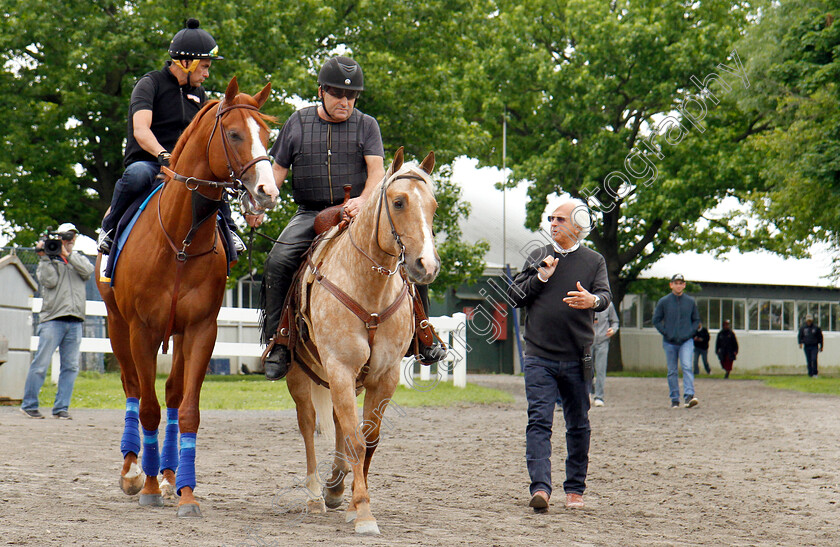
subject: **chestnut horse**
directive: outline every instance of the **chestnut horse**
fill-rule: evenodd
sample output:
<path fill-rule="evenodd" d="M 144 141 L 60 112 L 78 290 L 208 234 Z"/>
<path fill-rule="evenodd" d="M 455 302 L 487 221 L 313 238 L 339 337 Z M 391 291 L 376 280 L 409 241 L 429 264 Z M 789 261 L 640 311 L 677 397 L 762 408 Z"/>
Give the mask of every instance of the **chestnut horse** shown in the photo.
<path fill-rule="evenodd" d="M 326 506 L 337 508 L 342 504 L 345 475 L 353 469 L 352 496 L 346 515 L 348 523 L 354 521 L 356 533 L 378 535 L 379 529 L 371 511 L 367 480 L 371 459 L 378 443 L 382 416 L 398 384 L 401 359 L 405 355 L 414 332 L 414 318 L 408 280 L 425 284 L 432 282 L 439 272 L 440 262 L 434 243 L 432 223 L 437 206 L 430 177 L 434 164 L 434 154 L 430 153 L 419 167 L 403 165 L 403 152 L 401 147 L 386 174 L 346 230 L 332 229 L 312 254 L 298 292 L 302 316 L 311 340 L 295 344 L 294 363 L 287 376 L 288 388 L 296 404 L 298 423 L 305 443 L 307 470 L 308 512 L 326 512 Z M 335 434 L 335 456 L 331 475 L 322 494 L 318 478 L 313 438 L 317 410 L 324 433 Z M 357 385 L 365 390 L 362 428 L 359 423 L 356 406 Z"/>
<path fill-rule="evenodd" d="M 163 505 L 161 485 L 167 497 L 179 494 L 178 517 L 201 517 L 193 492 L 195 488 L 195 441 L 199 423 L 199 401 L 200 391 L 217 336 L 217 316 L 223 300 L 228 264 L 217 229 L 216 212 L 227 189 L 240 191 L 244 208 L 251 213 L 273 207 L 278 195 L 266 150 L 269 130 L 259 109 L 270 96 L 270 83 L 253 97 L 239 92 L 236 78 L 231 79 L 223 100 L 205 103 L 180 138 L 171 156 L 171 169 L 162 168 L 166 175 L 163 188 L 153 195 L 126 240 L 112 278 L 113 286 L 100 280 L 98 287 L 107 307 L 109 334 L 114 355 L 120 364 L 122 383 L 127 400 L 124 432 L 121 445 L 124 460 L 120 482 L 122 490 L 130 496 L 140 491 L 140 505 Z M 157 434 L 162 410 L 155 392 L 156 356 L 162 342 L 166 353 L 170 333 L 174 340 L 171 371 L 166 384 L 167 423 L 162 453 L 158 452 Z M 137 463 L 141 443 L 137 419 L 143 428 L 142 472 Z M 159 484 L 158 473 L 162 467 L 164 481 Z"/>

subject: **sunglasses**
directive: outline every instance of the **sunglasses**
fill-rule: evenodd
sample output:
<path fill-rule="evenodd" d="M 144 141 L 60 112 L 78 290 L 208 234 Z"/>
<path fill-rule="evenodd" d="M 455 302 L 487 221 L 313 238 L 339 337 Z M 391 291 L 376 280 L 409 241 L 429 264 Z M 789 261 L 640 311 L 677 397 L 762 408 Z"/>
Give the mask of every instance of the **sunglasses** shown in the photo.
<path fill-rule="evenodd" d="M 323 91 L 338 99 L 346 98 L 349 100 L 355 100 L 359 95 L 361 91 L 333 87 L 329 86 L 324 86 Z"/>
<path fill-rule="evenodd" d="M 547 220 L 550 223 L 556 220 L 559 223 L 564 223 L 568 220 L 565 217 L 555 216 L 548 215 Z"/>

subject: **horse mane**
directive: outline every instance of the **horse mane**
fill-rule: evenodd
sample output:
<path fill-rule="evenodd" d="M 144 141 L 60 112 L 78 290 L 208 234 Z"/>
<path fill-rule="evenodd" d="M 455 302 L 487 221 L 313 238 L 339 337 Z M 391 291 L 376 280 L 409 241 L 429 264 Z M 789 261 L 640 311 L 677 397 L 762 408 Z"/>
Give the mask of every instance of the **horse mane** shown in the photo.
<path fill-rule="evenodd" d="M 177 160 L 191 135 L 194 133 L 207 111 L 220 102 L 219 100 L 211 100 L 206 103 L 193 118 L 189 125 L 180 136 L 171 155 L 170 162 L 173 165 L 177 164 Z"/>
<path fill-rule="evenodd" d="M 188 140 L 195 131 L 206 113 L 213 107 L 221 102 L 215 99 L 206 102 L 201 108 L 181 135 L 177 141 L 173 151 L 172 151 L 170 160 L 172 165 L 176 164 L 179 157 Z M 258 116 L 256 118 L 258 125 L 265 130 L 269 130 L 268 122 L 273 123 L 277 121 L 276 117 L 265 114 L 261 112 L 257 111 Z"/>

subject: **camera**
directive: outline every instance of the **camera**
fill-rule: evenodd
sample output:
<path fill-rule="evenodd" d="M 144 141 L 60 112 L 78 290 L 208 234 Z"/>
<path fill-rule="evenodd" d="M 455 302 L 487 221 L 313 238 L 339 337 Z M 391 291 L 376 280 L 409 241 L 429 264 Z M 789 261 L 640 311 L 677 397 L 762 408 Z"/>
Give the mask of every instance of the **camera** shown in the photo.
<path fill-rule="evenodd" d="M 45 254 L 50 257 L 60 257 L 62 253 L 63 241 L 71 241 L 74 236 L 74 232 L 68 232 L 62 233 L 50 231 L 43 235 L 41 239 L 43 242 L 43 249 Z"/>

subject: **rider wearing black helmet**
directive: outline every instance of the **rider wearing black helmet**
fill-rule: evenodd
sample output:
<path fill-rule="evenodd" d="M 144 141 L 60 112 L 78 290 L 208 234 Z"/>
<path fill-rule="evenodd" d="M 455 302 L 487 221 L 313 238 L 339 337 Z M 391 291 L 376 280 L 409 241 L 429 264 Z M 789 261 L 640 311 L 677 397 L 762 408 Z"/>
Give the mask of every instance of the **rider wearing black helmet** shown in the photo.
<path fill-rule="evenodd" d="M 212 60 L 223 59 L 213 37 L 199 26 L 199 20 L 188 18 L 184 28 L 174 36 L 169 47 L 170 59 L 161 70 L 146 73 L 136 84 L 132 92 L 129 109 L 128 128 L 124 159 L 125 171 L 115 186 L 110 207 L 103 220 L 98 243 L 99 250 L 105 254 L 110 252 L 115 228 L 126 209 L 140 196 L 152 192 L 161 165 L 168 165 L 170 155 L 179 137 L 206 100 L 205 91 L 201 85 L 208 76 Z M 232 232 L 235 245 L 240 252 L 246 248 L 233 231 L 236 227 L 231 219 L 229 205 L 225 202 L 220 210 Z"/>
<path fill-rule="evenodd" d="M 320 105 L 304 108 L 292 114 L 283 127 L 269 154 L 275 158 L 273 169 L 277 187 L 281 186 L 290 170 L 293 198 L 299 207 L 267 257 L 264 270 L 262 293 L 265 303 L 262 341 L 267 344 L 274 336 L 281 318 L 282 308 L 294 274 L 315 235 L 314 220 L 319 211 L 343 201 L 343 186 L 349 184 L 352 190 L 344 211 L 353 218 L 373 189 L 384 177 L 384 150 L 379 126 L 375 119 L 355 108 L 356 99 L 364 88 L 363 71 L 356 61 L 345 56 L 327 59 L 318 75 Z M 286 347 L 277 343 L 264 361 L 265 375 L 270 381 L 285 377 L 289 364 L 289 355 Z M 446 354 L 438 345 L 430 350 L 435 362 Z M 252 226 L 257 226 L 263 221 L 260 217 L 245 217 Z"/>

